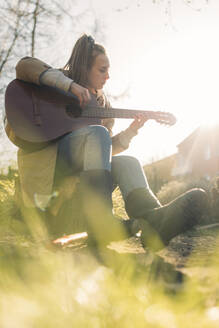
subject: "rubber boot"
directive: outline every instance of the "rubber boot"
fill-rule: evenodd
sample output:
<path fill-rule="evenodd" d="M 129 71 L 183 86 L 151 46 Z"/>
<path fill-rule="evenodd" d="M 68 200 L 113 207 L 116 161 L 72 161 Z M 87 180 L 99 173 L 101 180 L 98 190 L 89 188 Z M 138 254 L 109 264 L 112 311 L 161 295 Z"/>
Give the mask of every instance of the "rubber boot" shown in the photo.
<path fill-rule="evenodd" d="M 138 219 L 139 228 L 142 232 L 141 236 L 143 244 L 153 249 L 158 250 L 167 245 L 172 238 L 192 228 L 192 227 L 200 222 L 202 216 L 208 208 L 208 198 L 206 193 L 203 189 L 195 188 L 186 192 L 164 206 L 159 206 L 159 201 L 156 202 L 156 197 L 152 194 L 146 192 L 142 189 L 137 189 L 130 193 L 125 201 L 127 213 L 133 218 Z"/>
<path fill-rule="evenodd" d="M 162 206 L 158 199 L 157 198 L 150 189 L 140 188 L 136 189 L 135 189 L 130 193 L 125 201 L 125 208 L 127 213 L 130 218 L 138 218 L 144 216 L 145 212 L 148 210 L 161 207 Z"/>

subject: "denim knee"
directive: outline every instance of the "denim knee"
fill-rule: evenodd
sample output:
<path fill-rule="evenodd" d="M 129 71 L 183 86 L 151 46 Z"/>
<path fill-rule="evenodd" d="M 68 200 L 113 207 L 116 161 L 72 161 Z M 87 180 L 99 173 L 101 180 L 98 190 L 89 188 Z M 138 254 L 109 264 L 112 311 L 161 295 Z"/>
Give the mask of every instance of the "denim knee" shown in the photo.
<path fill-rule="evenodd" d="M 132 191 L 139 188 L 144 188 L 148 189 L 149 188 L 146 176 L 145 175 L 144 171 L 138 159 L 134 157 L 130 156 L 123 155 L 121 156 L 113 156 L 112 161 L 112 172 L 113 182 L 117 185 L 118 185 L 122 193 L 123 197 L 123 199 L 126 199 L 127 195 Z"/>
<path fill-rule="evenodd" d="M 84 170 L 98 169 L 102 169 L 111 171 L 111 161 L 112 145 L 112 141 L 110 135 L 108 131 L 105 127 L 96 125 L 94 126 L 90 126 L 90 130 L 88 135 L 87 136 L 85 145 L 84 156 Z"/>
<path fill-rule="evenodd" d="M 108 130 L 106 127 L 99 125 L 92 125 L 94 126 L 90 126 L 90 134 L 97 137 L 97 139 L 99 139 L 105 144 L 112 145 L 112 141 Z"/>
<path fill-rule="evenodd" d="M 118 155 L 120 156 L 115 156 L 114 161 L 115 159 L 116 165 L 116 166 L 120 168 L 121 169 L 125 168 L 123 167 L 130 168 L 138 168 L 142 169 L 142 167 L 138 159 L 132 156 L 126 155 Z"/>

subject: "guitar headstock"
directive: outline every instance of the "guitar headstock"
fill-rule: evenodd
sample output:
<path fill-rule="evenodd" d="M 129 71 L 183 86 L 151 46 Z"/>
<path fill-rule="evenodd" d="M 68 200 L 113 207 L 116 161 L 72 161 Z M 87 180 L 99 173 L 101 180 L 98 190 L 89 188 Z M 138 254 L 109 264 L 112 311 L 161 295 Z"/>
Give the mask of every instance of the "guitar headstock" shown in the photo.
<path fill-rule="evenodd" d="M 157 111 L 158 112 L 154 112 L 153 119 L 157 121 L 158 123 L 171 126 L 175 124 L 176 122 L 177 121 L 175 116 L 171 113 L 167 112 Z"/>

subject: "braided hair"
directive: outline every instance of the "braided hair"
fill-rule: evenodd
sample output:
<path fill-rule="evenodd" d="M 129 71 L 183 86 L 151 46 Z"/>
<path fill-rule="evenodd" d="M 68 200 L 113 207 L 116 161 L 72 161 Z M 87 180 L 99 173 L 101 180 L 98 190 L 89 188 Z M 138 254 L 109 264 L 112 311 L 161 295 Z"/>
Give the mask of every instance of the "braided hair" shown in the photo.
<path fill-rule="evenodd" d="M 83 34 L 77 41 L 73 48 L 71 55 L 69 59 L 63 68 L 63 69 L 67 71 L 68 77 L 75 81 L 77 83 L 85 87 L 87 83 L 87 74 L 93 65 L 96 58 L 100 53 L 106 55 L 106 52 L 103 46 L 96 44 L 94 39 L 90 36 Z"/>

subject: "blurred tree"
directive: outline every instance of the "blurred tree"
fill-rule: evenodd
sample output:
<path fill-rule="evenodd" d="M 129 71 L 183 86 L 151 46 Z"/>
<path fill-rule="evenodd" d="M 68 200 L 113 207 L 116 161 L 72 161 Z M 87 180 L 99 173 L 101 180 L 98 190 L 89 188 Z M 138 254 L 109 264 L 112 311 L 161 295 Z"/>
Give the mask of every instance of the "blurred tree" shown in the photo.
<path fill-rule="evenodd" d="M 69 44 L 68 41 L 71 40 L 71 47 L 74 42 L 74 35 L 83 28 L 83 30 L 87 30 L 95 36 L 101 34 L 101 25 L 92 8 L 88 6 L 84 8 L 82 12 L 77 8 L 77 1 L 65 0 L 61 2 L 50 0 L 4 0 L 0 7 L 0 18 L 2 27 L 0 31 L 0 41 L 1 45 L 0 56 L 0 74 L 2 77 L 1 82 L 0 91 L 4 91 L 6 85 L 14 72 L 11 68 L 15 61 L 25 55 L 35 56 L 44 53 L 48 53 L 48 46 L 51 46 L 50 57 L 52 61 L 51 55 L 60 57 L 59 51 L 52 51 L 60 47 L 61 42 L 64 45 Z M 63 43 L 64 36 L 66 43 Z"/>
<path fill-rule="evenodd" d="M 85 31 L 99 37 L 103 34 L 101 30 L 102 26 L 99 22 L 99 18 L 95 16 L 95 13 L 89 5 L 80 7 L 76 1 L 68 0 L 64 0 L 60 2 L 55 0 L 1 0 L 0 9 L 0 42 L 1 46 L 0 53 L 0 113 L 4 111 L 4 103 L 3 96 L 7 85 L 15 76 L 15 66 L 17 61 L 24 56 L 34 56 L 44 59 L 49 58 L 49 64 L 53 65 L 56 67 L 64 64 L 67 59 L 62 57 L 68 56 L 68 45 L 71 49 L 77 37 Z M 1 166 L 3 165 L 6 146 L 8 141 L 3 131 L 3 126 L 1 121 L 0 126 L 0 135 L 2 138 L 1 143 L 3 147 L 0 146 Z M 15 157 L 11 153 L 5 157 Z M 10 147 L 13 154 L 15 150 Z"/>
<path fill-rule="evenodd" d="M 172 175 L 172 170 L 174 166 L 176 158 L 175 154 L 162 159 L 163 160 L 154 161 L 150 164 L 148 164 L 144 166 L 144 170 L 148 179 L 149 184 L 154 192 L 157 193 L 163 185 L 173 180 L 174 178 Z"/>

